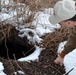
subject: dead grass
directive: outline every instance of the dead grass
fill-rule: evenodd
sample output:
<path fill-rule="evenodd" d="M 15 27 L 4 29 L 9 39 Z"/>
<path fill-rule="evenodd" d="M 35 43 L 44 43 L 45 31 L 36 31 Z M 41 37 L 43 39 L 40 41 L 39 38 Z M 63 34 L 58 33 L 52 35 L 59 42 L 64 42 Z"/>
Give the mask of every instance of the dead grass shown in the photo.
<path fill-rule="evenodd" d="M 5 22 L 5 23 L 10 22 L 10 23 L 13 22 L 14 25 L 16 22 L 18 25 L 22 23 L 22 24 L 30 23 L 30 26 L 32 21 L 34 20 L 34 17 L 37 11 L 38 12 L 38 11 L 43 11 L 45 8 L 50 8 L 50 7 L 53 7 L 58 0 L 13 0 L 14 2 L 11 4 L 11 1 L 9 1 L 9 4 L 7 5 L 5 4 L 5 1 L 3 5 L 1 5 L 2 8 L 5 8 L 7 11 L 4 10 L 2 12 L 3 12 L 7 14 L 8 13 L 8 14 L 11 13 L 11 11 L 15 11 L 16 10 L 17 15 L 15 15 L 13 14 L 13 17 L 12 18 L 13 18 L 12 21 L 10 21 L 11 18 L 9 18 L 1 22 Z M 22 20 L 21 21 L 19 21 L 19 18 L 22 18 Z M 23 4 L 25 4 L 23 5 Z M 10 11 L 10 10 L 12 10 Z M 32 12 L 30 13 L 30 12 Z M 11 5 L 10 4 L 11 4 Z"/>
<path fill-rule="evenodd" d="M 20 1 L 16 0 L 14 0 L 12 1 L 22 3 L 27 4 L 25 5 L 30 7 L 28 8 L 32 11 L 37 11 L 42 9 L 43 8 L 48 8 L 53 7 L 58 0 L 18 0 Z"/>

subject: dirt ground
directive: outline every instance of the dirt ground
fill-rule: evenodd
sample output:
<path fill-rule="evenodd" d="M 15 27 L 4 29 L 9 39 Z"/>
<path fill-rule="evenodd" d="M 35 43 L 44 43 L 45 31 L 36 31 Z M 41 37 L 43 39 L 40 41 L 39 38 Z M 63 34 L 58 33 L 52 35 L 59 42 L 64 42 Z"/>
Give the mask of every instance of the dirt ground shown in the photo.
<path fill-rule="evenodd" d="M 9 59 L 9 60 L 2 58 L 0 58 L 0 61 L 3 62 L 4 68 L 4 72 L 8 75 L 23 75 L 21 74 L 14 74 L 14 72 L 16 72 L 20 70 L 24 72 L 25 74 L 26 75 L 63 75 L 65 72 L 64 66 L 61 67 L 61 66 L 55 64 L 54 61 L 57 56 L 57 52 L 58 46 L 60 42 L 66 40 L 67 39 L 67 35 L 69 34 L 67 29 L 63 28 L 60 29 L 55 31 L 55 32 L 47 34 L 41 38 L 45 39 L 44 40 L 42 44 L 41 45 L 39 43 L 40 46 L 43 45 L 44 48 L 45 46 L 45 50 L 42 51 L 39 57 L 39 61 L 38 62 L 36 61 L 33 62 L 32 60 L 29 64 L 29 62 L 18 62 L 17 60 L 13 60 Z"/>

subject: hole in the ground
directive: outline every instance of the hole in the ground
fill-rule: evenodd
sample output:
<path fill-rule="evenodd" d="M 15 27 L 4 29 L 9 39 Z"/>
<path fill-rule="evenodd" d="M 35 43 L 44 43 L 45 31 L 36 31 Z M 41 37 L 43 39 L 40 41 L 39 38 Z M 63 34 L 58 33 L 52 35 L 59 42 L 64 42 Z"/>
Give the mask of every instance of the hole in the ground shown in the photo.
<path fill-rule="evenodd" d="M 33 54 L 33 52 L 35 49 L 35 47 L 31 45 L 24 45 L 14 44 L 11 42 L 7 42 L 6 44 L 8 49 L 9 58 L 12 59 L 14 59 L 14 54 L 15 56 L 15 58 L 18 59 L 22 57 L 30 55 L 32 52 Z M 7 50 L 5 44 L 5 43 L 2 43 L 0 46 L 0 57 L 5 57 L 3 58 L 8 59 Z"/>

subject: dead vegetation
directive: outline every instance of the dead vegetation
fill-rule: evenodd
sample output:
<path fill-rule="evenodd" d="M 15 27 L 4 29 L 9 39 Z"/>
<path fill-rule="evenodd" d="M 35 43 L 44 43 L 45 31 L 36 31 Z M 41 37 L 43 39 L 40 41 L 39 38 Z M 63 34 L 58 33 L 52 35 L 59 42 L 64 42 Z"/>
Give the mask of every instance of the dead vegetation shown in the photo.
<path fill-rule="evenodd" d="M 38 9 L 38 11 L 43 8 L 48 8 L 53 7 L 58 0 L 12 0 L 15 2 L 27 4 L 25 5 L 30 7 L 28 8 L 32 11 L 37 11 Z"/>
<path fill-rule="evenodd" d="M 24 72 L 25 74 L 26 75 L 63 75 L 65 72 L 64 67 L 65 66 L 61 67 L 60 66 L 55 64 L 54 61 L 54 60 L 57 56 L 57 49 L 60 42 L 66 40 L 67 38 L 68 33 L 69 35 L 68 30 L 68 29 L 63 28 L 58 30 L 57 30 L 54 32 L 50 34 L 51 33 L 44 35 L 46 36 L 41 37 L 44 39 L 43 43 L 42 43 L 38 45 L 44 48 L 45 46 L 45 50 L 42 51 L 39 57 L 39 61 L 38 62 L 36 61 L 32 62 L 32 60 L 30 63 L 26 62 L 18 62 L 14 56 L 14 60 L 8 59 L 9 60 L 2 58 L 0 58 L 0 61 L 3 62 L 4 68 L 4 72 L 8 75 L 22 75 L 18 73 L 16 74 L 13 73 L 16 72 L 20 70 Z M 0 24 L 0 41 L 3 41 L 1 40 L 6 39 L 6 37 L 10 39 L 9 37 L 13 36 L 12 35 L 11 31 L 12 27 L 11 25 L 18 25 L 16 26 L 23 25 L 21 24 L 27 25 L 27 23 L 31 23 L 29 24 L 31 25 L 32 21 L 34 20 L 34 16 L 37 11 L 42 11 L 46 8 L 49 8 L 54 6 L 54 4 L 59 0 L 12 0 L 14 1 L 12 5 L 11 4 L 11 3 L 7 5 L 5 5 L 5 3 L 1 6 L 5 9 L 0 11 L 3 13 L 4 13 L 4 12 L 8 14 L 15 10 L 17 15 L 16 16 L 13 12 L 13 16 L 8 19 L 6 19 L 0 22 L 3 22 L 1 23 Z M 19 20 L 19 18 L 22 18 L 22 20 Z M 24 40 L 23 41 L 21 40 L 25 45 Z M 29 27 L 31 28 L 32 27 L 30 26 L 26 26 Z M 11 2 L 11 0 L 8 1 Z M 10 27 L 8 25 L 9 23 Z M 31 10 L 31 15 L 30 13 Z M 17 32 L 12 32 L 15 33 Z"/>
<path fill-rule="evenodd" d="M 33 62 L 32 60 L 30 63 L 26 62 L 19 62 L 16 60 L 9 60 L 11 59 L 7 60 L 6 60 L 2 58 L 0 58 L 0 61 L 2 61 L 5 67 L 5 70 L 4 70 L 7 75 L 15 75 L 14 72 L 16 72 L 20 70 L 24 72 L 25 74 L 23 75 L 46 75 L 44 74 L 49 75 L 63 75 L 65 72 L 64 66 L 61 67 L 61 66 L 55 64 L 54 61 L 57 56 L 57 52 L 58 46 L 61 41 L 63 41 L 67 40 L 67 35 L 69 35 L 68 30 L 68 29 L 63 28 L 58 30 L 57 30 L 51 34 L 46 34 L 46 36 L 41 37 L 44 39 L 43 43 L 43 47 L 45 47 L 45 50 L 42 51 L 39 57 L 39 61 L 38 62 L 36 61 Z M 17 75 L 22 75 L 18 73 L 17 73 Z"/>
<path fill-rule="evenodd" d="M 11 29 L 11 27 L 13 27 L 13 26 L 11 26 L 11 25 L 14 25 L 14 26 L 17 25 L 17 26 L 22 25 L 22 24 L 25 25 L 26 27 L 30 27 L 31 28 L 32 25 L 31 25 L 32 22 L 35 18 L 34 17 L 37 11 L 43 11 L 45 8 L 50 8 L 50 7 L 53 7 L 54 5 L 58 0 L 8 0 L 8 4 L 6 4 L 6 1 L 4 0 L 2 1 L 2 3 L 0 2 L 1 5 L 0 5 L 1 9 L 2 9 L 0 13 L 6 13 L 6 14 L 10 14 L 11 13 L 11 11 L 17 11 L 15 12 L 16 13 L 16 15 L 13 13 L 13 16 L 7 19 L 4 19 L 5 17 L 3 17 L 4 15 L 2 15 L 2 18 L 0 19 L 0 28 L 1 29 L 0 32 L 1 32 L 1 35 L 0 35 L 1 37 L 0 38 L 2 39 L 0 41 L 3 40 L 6 37 L 6 35 L 9 37 L 9 34 Z M 23 18 L 21 20 L 18 19 Z M 4 20 L 1 20 L 1 19 L 4 19 Z M 29 25 L 27 23 L 30 23 Z M 9 26 L 10 25 L 10 27 Z M 3 9 L 2 8 L 3 8 Z M 6 26 L 5 25 L 6 25 Z M 28 25 L 28 26 L 27 25 Z M 29 26 L 30 25 L 30 26 Z"/>
<path fill-rule="evenodd" d="M 8 22 L 13 24 L 14 23 L 18 24 L 18 25 L 22 23 L 22 24 L 31 23 L 34 20 L 34 17 L 37 11 L 38 12 L 38 11 L 43 11 L 45 8 L 50 8 L 50 7 L 53 7 L 56 2 L 59 0 L 9 0 L 8 4 L 6 4 L 6 2 L 4 0 L 0 7 L 1 7 L 1 9 L 4 8 L 4 10 L 1 10 L 1 12 L 8 13 L 8 14 L 11 13 L 11 11 L 16 11 L 16 13 L 17 15 L 14 14 L 13 12 L 13 16 L 11 18 L 9 18 L 1 22 L 4 22 L 6 23 Z M 22 20 L 19 20 L 19 18 L 22 18 Z M 12 18 L 13 18 L 13 19 Z M 12 20 L 11 19 L 12 19 Z"/>

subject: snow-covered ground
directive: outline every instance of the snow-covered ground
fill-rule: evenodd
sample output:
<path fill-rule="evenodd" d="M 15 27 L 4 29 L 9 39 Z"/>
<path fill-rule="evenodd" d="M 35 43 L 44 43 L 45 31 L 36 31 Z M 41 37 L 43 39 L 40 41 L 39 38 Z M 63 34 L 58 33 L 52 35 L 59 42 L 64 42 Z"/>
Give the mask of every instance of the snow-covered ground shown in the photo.
<path fill-rule="evenodd" d="M 18 35 L 22 38 L 26 36 L 27 36 L 27 37 L 29 41 L 29 43 L 35 43 L 33 44 L 37 43 L 41 43 L 43 39 L 39 38 L 44 35 L 46 34 L 44 33 L 51 33 L 56 29 L 60 28 L 60 25 L 59 24 L 53 25 L 49 22 L 49 17 L 53 12 L 53 8 L 49 8 L 51 9 L 46 9 L 42 12 L 37 12 L 35 15 L 36 19 L 32 22 L 32 25 L 36 27 L 37 28 L 33 29 L 25 28 L 22 24 L 21 26 L 17 28 L 17 27 L 15 28 L 19 30 L 21 34 Z M 72 51 L 74 52 L 71 52 L 65 56 L 64 60 L 64 64 L 66 72 L 66 73 L 73 68 L 75 68 L 68 74 L 71 75 L 76 75 L 76 71 L 75 73 L 76 69 L 76 58 L 75 60 L 76 56 L 76 50 Z M 41 48 L 36 45 L 35 44 L 36 49 L 33 53 L 26 57 L 18 59 L 18 61 L 22 61 L 20 62 L 25 61 L 30 62 L 30 60 L 33 61 L 38 61 L 39 57 L 40 54 L 43 49 L 44 51 L 44 48 Z M 7 19 L 10 18 L 13 13 L 15 14 L 16 16 L 15 12 L 16 14 L 16 11 L 12 12 L 11 11 L 11 15 L 6 13 L 0 13 L 0 20 L 2 21 Z M 63 49 L 65 44 L 67 41 L 60 43 L 58 50 L 58 53 L 60 53 L 62 49 Z M 7 75 L 3 72 L 4 68 L 2 62 L 0 62 L 0 75 Z M 35 35 L 33 36 L 32 36 L 28 34 L 29 32 L 30 31 Z M 19 71 L 17 72 L 24 74 L 23 72 Z M 5 4 L 8 4 L 8 0 L 7 3 Z M 16 75 L 16 72 L 15 73 Z"/>

